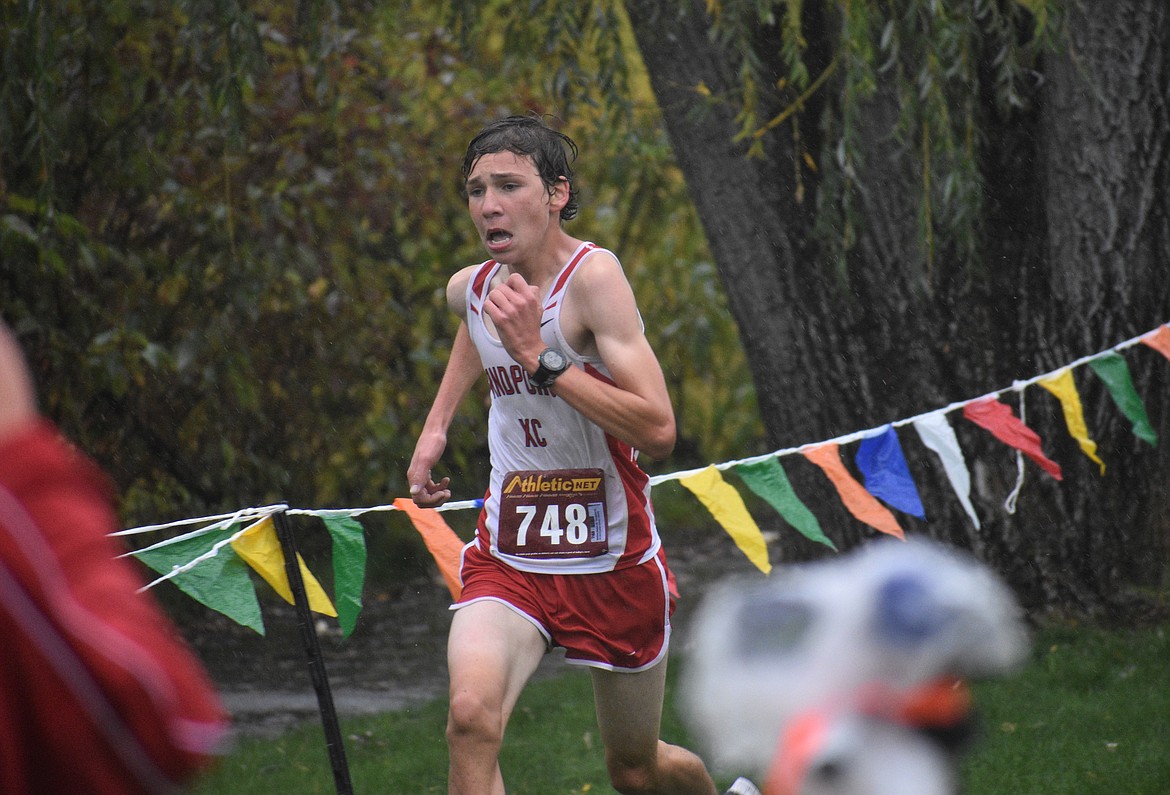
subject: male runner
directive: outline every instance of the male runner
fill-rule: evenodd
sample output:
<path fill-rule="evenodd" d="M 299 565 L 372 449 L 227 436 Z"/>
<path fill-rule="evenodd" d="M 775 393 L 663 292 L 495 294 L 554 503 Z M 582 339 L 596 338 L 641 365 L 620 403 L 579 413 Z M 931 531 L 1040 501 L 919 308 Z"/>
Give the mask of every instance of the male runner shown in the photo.
<path fill-rule="evenodd" d="M 620 793 L 715 795 L 715 785 L 697 755 L 659 740 L 672 605 L 667 569 L 650 502 L 648 478 L 637 465 L 638 450 L 660 459 L 674 448 L 675 423 L 661 368 L 645 337 L 632 291 L 614 254 L 568 235 L 560 225 L 578 210 L 569 159 L 578 153 L 574 142 L 532 117 L 509 117 L 488 125 L 469 145 L 463 166 L 470 215 L 491 260 L 459 271 L 448 283 L 447 300 L 461 321 L 445 373 L 407 472 L 411 495 L 418 506 L 436 507 L 451 497 L 448 477 L 435 482 L 431 474 L 445 447 L 447 427 L 474 381 L 486 373 L 492 398 L 489 420 L 490 483 L 474 540 L 465 548 L 461 572 L 463 587 L 449 635 L 450 703 L 447 736 L 450 753 L 449 792 L 455 795 L 504 795 L 498 756 L 508 719 L 527 681 L 550 646 L 565 647 L 567 661 L 591 668 L 598 721 L 611 783 Z"/>

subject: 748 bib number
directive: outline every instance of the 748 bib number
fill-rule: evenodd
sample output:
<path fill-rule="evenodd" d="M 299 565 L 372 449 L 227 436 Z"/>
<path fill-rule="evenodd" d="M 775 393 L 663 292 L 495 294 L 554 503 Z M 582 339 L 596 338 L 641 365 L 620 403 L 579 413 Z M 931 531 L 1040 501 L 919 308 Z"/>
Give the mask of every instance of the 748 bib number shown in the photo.
<path fill-rule="evenodd" d="M 516 471 L 507 473 L 502 480 L 498 544 L 501 553 L 519 557 L 551 559 L 562 558 L 588 558 L 608 553 L 608 546 L 604 475 L 601 469 L 574 469 L 547 471 Z"/>

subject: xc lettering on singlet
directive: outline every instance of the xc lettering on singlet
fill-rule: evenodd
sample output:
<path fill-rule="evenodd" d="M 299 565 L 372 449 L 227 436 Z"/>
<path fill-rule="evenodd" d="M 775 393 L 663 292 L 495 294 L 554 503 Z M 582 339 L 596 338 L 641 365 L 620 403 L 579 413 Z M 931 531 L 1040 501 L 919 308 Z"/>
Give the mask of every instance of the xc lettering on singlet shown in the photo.
<path fill-rule="evenodd" d="M 505 474 L 501 488 L 498 546 L 502 553 L 518 557 L 541 558 L 587 558 L 606 554 L 608 550 L 607 518 L 603 470 L 598 469 L 574 469 L 541 471 L 513 471 Z"/>
<path fill-rule="evenodd" d="M 537 419 L 533 418 L 531 419 L 519 418 L 518 420 L 524 430 L 525 438 L 525 446 L 528 448 L 543 448 L 548 446 L 548 441 L 541 435 L 542 423 Z"/>

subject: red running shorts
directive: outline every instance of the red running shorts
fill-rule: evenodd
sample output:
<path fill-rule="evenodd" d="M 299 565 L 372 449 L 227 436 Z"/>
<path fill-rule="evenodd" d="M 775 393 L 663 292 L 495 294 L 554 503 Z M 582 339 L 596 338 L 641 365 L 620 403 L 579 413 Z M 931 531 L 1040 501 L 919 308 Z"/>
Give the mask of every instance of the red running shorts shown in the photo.
<path fill-rule="evenodd" d="M 453 610 L 484 600 L 498 601 L 532 622 L 552 647 L 564 647 L 567 662 L 610 670 L 634 672 L 653 667 L 665 657 L 668 647 L 674 603 L 670 593 L 669 574 L 663 551 L 646 563 L 606 573 L 553 575 L 522 572 L 483 552 L 475 541 L 465 546 L 460 570 L 463 590 Z"/>

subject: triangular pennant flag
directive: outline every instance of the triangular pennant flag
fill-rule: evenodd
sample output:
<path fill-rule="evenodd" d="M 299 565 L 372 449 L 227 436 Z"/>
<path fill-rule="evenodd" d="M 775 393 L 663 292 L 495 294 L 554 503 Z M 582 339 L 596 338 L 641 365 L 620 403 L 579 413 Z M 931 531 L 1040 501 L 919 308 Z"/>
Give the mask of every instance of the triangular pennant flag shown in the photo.
<path fill-rule="evenodd" d="M 1114 402 L 1131 423 L 1134 435 L 1153 446 L 1157 445 L 1157 435 L 1150 423 L 1145 406 L 1134 385 L 1126 360 L 1118 353 L 1110 353 L 1090 361 L 1089 365 L 1107 387 Z"/>
<path fill-rule="evenodd" d="M 737 465 L 734 471 L 753 492 L 765 500 L 793 527 L 809 539 L 826 545 L 836 551 L 835 545 L 823 532 L 816 517 L 798 497 L 779 461 L 773 456 L 762 461 Z"/>
<path fill-rule="evenodd" d="M 731 537 L 739 548 L 758 569 L 767 574 L 772 568 L 762 533 L 734 487 L 727 483 L 714 465 L 710 465 L 699 473 L 682 478 L 678 481 L 693 493 Z"/>
<path fill-rule="evenodd" d="M 1069 433 L 1078 443 L 1083 453 L 1099 465 L 1101 475 L 1105 474 L 1105 464 L 1097 454 L 1097 445 L 1089 436 L 1083 413 L 1082 403 L 1070 368 L 1065 368 L 1052 377 L 1038 380 L 1038 384 L 1057 397 L 1061 404 L 1064 417 Z"/>
<path fill-rule="evenodd" d="M 922 442 L 938 456 L 957 497 L 977 529 L 981 524 L 970 500 L 970 490 L 971 486 L 970 473 L 953 429 L 942 412 L 934 412 L 915 419 L 913 424 Z"/>
<path fill-rule="evenodd" d="M 1142 337 L 1140 341 L 1146 345 L 1156 350 L 1170 360 L 1170 323 L 1160 327 L 1153 332 Z"/>
<path fill-rule="evenodd" d="M 1009 406 L 994 398 L 986 398 L 966 404 L 963 409 L 964 417 L 988 431 L 999 440 L 1012 447 L 1021 451 L 1057 480 L 1062 480 L 1062 471 L 1059 464 L 1045 456 L 1041 448 L 1041 440 L 1038 434 L 1016 417 Z"/>
<path fill-rule="evenodd" d="M 919 493 L 912 477 L 897 435 L 892 425 L 887 425 L 880 433 L 862 438 L 855 456 L 855 463 L 863 476 L 865 489 L 891 506 L 921 519 L 925 519 L 925 514 Z"/>
<path fill-rule="evenodd" d="M 232 548 L 288 603 L 295 604 L 285 568 L 285 557 L 276 533 L 272 517 L 268 516 L 249 527 L 241 536 L 231 543 Z M 315 577 L 305 565 L 303 558 L 298 554 L 298 562 L 310 610 L 333 617 L 339 615 Z"/>
<path fill-rule="evenodd" d="M 228 545 L 224 544 L 217 550 L 215 555 L 202 561 L 191 569 L 171 578 L 173 584 L 193 599 L 262 635 L 265 631 L 254 587 L 246 565 Z M 236 529 L 236 524 L 225 529 L 130 553 L 159 574 L 166 574 L 194 560 L 209 551 L 218 542 L 230 537 Z"/>
<path fill-rule="evenodd" d="M 334 577 L 334 589 L 340 627 L 345 638 L 352 633 L 361 610 L 367 554 L 363 526 L 351 516 L 326 515 L 321 517 L 332 539 L 332 553 Z"/>
<path fill-rule="evenodd" d="M 462 589 L 460 567 L 462 552 L 465 545 L 435 509 L 421 508 L 408 498 L 396 498 L 392 505 L 407 514 L 422 538 L 439 569 L 454 600 L 459 601 Z"/>
<path fill-rule="evenodd" d="M 905 535 L 893 514 L 872 495 L 849 473 L 840 456 L 839 447 L 836 443 L 826 443 L 802 450 L 803 455 L 810 461 L 820 467 L 835 487 L 844 505 L 855 518 L 880 531 L 904 540 Z"/>

